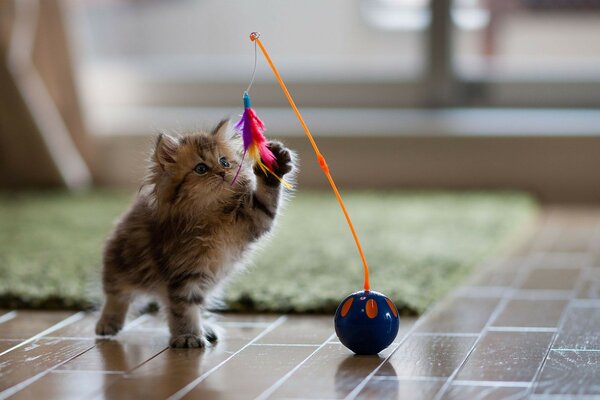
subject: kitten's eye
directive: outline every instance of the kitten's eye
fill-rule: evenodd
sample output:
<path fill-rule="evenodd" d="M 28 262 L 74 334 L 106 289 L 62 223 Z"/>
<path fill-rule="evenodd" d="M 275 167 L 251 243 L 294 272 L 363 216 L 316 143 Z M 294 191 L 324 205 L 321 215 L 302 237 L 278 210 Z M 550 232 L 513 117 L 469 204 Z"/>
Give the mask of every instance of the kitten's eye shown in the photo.
<path fill-rule="evenodd" d="M 228 161 L 225 157 L 221 157 L 219 160 L 219 162 L 223 167 L 228 168 L 230 167 L 230 163 Z"/>
<path fill-rule="evenodd" d="M 198 174 L 200 175 L 204 174 L 208 171 L 209 167 L 205 164 L 203 163 L 199 163 L 194 167 L 194 171 Z"/>

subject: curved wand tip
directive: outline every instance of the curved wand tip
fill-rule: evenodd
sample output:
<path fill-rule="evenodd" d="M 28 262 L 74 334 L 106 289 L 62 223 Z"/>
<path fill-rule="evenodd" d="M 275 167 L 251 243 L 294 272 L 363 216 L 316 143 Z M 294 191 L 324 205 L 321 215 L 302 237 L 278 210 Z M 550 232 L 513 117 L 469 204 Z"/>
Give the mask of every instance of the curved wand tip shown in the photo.
<path fill-rule="evenodd" d="M 249 36 L 251 41 L 255 41 L 256 39 L 260 38 L 260 33 L 258 32 L 252 32 Z"/>

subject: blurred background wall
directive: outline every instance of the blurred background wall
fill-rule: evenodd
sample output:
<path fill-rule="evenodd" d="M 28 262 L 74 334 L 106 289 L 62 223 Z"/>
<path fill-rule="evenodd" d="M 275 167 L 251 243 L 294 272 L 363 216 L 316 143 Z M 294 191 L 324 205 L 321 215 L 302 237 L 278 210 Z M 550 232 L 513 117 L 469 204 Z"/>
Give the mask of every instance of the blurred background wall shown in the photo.
<path fill-rule="evenodd" d="M 226 114 L 235 118 L 241 111 L 241 95 L 252 73 L 254 50 L 247 34 L 260 31 L 341 186 L 356 188 L 516 188 L 531 191 L 547 202 L 600 202 L 600 0 L 379 0 L 233 1 L 203 0 L 146 1 L 4 0 L 0 6 L 2 44 L 0 138 L 0 183 L 4 186 L 38 186 L 135 185 L 140 179 L 152 137 L 159 130 L 178 131 L 208 127 Z M 269 127 L 268 135 L 282 139 L 301 153 L 301 186 L 322 187 L 326 186 L 299 125 L 261 57 L 253 90 L 253 103 Z"/>

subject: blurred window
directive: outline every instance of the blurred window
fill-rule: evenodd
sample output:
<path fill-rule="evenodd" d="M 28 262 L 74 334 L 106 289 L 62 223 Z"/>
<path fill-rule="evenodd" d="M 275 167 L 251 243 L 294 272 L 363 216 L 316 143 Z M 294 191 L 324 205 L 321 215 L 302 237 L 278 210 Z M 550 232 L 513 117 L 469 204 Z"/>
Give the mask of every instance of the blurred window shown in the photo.
<path fill-rule="evenodd" d="M 473 15 L 478 14 L 468 25 L 456 23 L 456 42 L 454 46 L 457 71 L 462 78 L 487 78 L 551 80 L 576 80 L 589 79 L 598 80 L 600 76 L 600 0 L 455 0 L 453 4 L 453 17 L 462 9 L 469 9 Z M 454 18 L 456 22 L 461 18 Z"/>
<path fill-rule="evenodd" d="M 114 101 L 152 103 L 163 102 L 167 105 L 216 106 L 237 105 L 239 95 L 228 100 L 228 85 L 233 85 L 238 93 L 246 86 L 252 72 L 254 49 L 247 36 L 253 31 L 259 31 L 286 80 L 294 87 L 294 82 L 306 85 L 299 94 L 306 104 L 335 106 L 341 104 L 358 106 L 373 104 L 368 96 L 361 105 L 361 97 L 366 88 L 389 83 L 419 82 L 424 70 L 424 25 L 416 29 L 387 28 L 381 17 L 386 12 L 373 15 L 371 11 L 382 5 L 375 1 L 345 0 L 313 0 L 291 1 L 269 0 L 234 0 L 95 1 L 87 2 L 72 1 L 72 18 L 84 87 L 91 88 L 89 94 L 103 103 Z M 397 13 L 422 12 L 427 8 L 428 1 L 397 0 L 389 2 Z M 377 106 L 409 105 L 414 93 L 399 91 L 396 97 L 379 98 Z M 254 89 L 267 103 L 284 104 L 282 96 L 264 89 L 262 94 L 259 83 Z M 257 82 L 275 82 L 260 54 Z M 315 87 L 330 84 L 343 90 L 326 90 L 324 99 L 321 89 L 310 92 L 311 84 Z M 174 90 L 164 89 L 168 82 Z"/>
<path fill-rule="evenodd" d="M 310 0 L 294 1 L 272 0 L 93 0 L 87 1 L 67 0 L 70 25 L 78 63 L 78 75 L 86 114 L 99 120 L 129 107 L 187 109 L 191 110 L 217 108 L 215 115 L 238 108 L 241 91 L 247 86 L 253 66 L 254 49 L 248 38 L 250 31 L 259 31 L 299 104 L 307 108 L 347 108 L 394 109 L 410 107 L 600 107 L 600 0 L 380 0 Z M 261 55 L 253 95 L 256 103 L 274 109 L 286 107 L 286 102 Z"/>

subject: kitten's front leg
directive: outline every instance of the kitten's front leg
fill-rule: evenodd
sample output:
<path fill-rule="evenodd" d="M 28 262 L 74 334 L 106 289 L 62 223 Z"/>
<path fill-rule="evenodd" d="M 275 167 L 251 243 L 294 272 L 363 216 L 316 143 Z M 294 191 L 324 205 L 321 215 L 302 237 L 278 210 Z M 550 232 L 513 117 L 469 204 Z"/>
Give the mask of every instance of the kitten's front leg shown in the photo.
<path fill-rule="evenodd" d="M 251 205 L 256 212 L 253 219 L 257 228 L 262 232 L 269 230 L 276 215 L 278 210 L 281 187 L 281 182 L 276 177 L 269 173 L 265 174 L 258 166 L 254 166 L 254 172 L 257 178 L 257 184 L 256 191 L 252 194 Z M 291 152 L 281 143 L 276 141 L 271 141 L 268 145 L 269 149 L 272 151 L 276 158 L 277 166 L 273 172 L 278 176 L 282 178 L 292 170 L 294 166 Z"/>
<path fill-rule="evenodd" d="M 200 327 L 198 304 L 204 301 L 198 296 L 187 296 L 180 290 L 174 290 L 170 289 L 168 296 L 169 317 L 168 317 L 171 336 L 170 345 L 176 348 L 202 348 L 206 346 L 206 340 Z"/>

